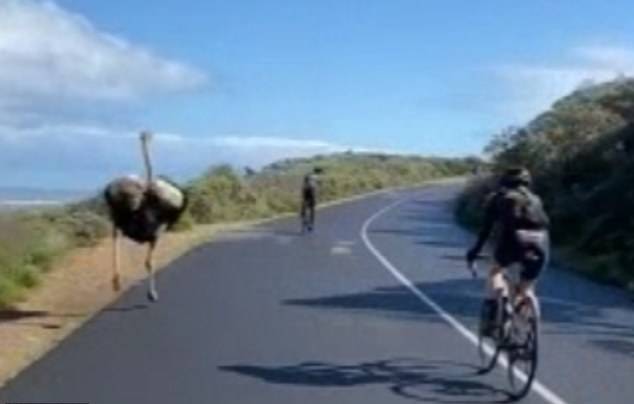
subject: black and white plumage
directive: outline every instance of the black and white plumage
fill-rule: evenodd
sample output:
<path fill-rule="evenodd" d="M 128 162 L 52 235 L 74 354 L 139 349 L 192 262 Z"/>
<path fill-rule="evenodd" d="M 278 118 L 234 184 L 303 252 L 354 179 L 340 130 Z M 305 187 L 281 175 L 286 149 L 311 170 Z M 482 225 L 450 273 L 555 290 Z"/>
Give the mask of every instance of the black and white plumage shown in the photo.
<path fill-rule="evenodd" d="M 104 192 L 104 196 L 113 222 L 113 247 L 114 267 L 112 283 L 115 290 L 120 290 L 119 259 L 119 237 L 120 233 L 139 243 L 148 243 L 149 246 L 145 264 L 149 275 L 149 283 L 148 298 L 154 302 L 158 297 L 154 280 L 153 261 L 153 253 L 161 233 L 176 223 L 187 207 L 187 194 L 174 183 L 163 177 L 154 178 L 150 160 L 148 146 L 151 139 L 151 134 L 143 131 L 140 136 L 146 172 L 146 179 L 135 176 L 129 176 L 116 179 L 107 185 Z"/>

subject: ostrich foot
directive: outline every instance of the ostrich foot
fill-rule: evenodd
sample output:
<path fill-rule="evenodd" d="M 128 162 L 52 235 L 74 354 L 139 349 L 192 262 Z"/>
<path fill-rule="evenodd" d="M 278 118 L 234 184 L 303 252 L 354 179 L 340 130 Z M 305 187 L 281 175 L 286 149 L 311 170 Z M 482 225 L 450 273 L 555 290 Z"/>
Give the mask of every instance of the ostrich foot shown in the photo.
<path fill-rule="evenodd" d="M 112 278 L 112 287 L 115 292 L 119 292 L 121 289 L 121 284 L 120 277 L 117 275 Z"/>
<path fill-rule="evenodd" d="M 158 301 L 158 292 L 155 290 L 149 290 L 147 294 L 147 297 L 149 301 L 154 302 Z"/>

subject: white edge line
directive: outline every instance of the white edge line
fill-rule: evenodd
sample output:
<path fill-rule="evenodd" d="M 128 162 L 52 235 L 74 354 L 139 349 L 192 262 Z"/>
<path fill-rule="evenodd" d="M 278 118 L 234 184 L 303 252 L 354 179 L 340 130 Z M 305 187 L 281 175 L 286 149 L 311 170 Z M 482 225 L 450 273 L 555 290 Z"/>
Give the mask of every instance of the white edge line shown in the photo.
<path fill-rule="evenodd" d="M 381 209 L 368 218 L 364 223 L 361 229 L 360 235 L 364 243 L 368 249 L 375 257 L 394 277 L 449 324 L 465 338 L 470 342 L 477 347 L 478 343 L 477 336 L 419 289 L 415 286 L 413 282 L 400 272 L 372 243 L 367 235 L 367 231 L 372 222 L 388 211 L 407 201 L 407 199 L 401 199 Z M 535 380 L 532 386 L 533 391 L 552 404 L 568 404 L 567 402 L 537 380 Z M 493 348 L 488 345 L 484 347 L 487 355 L 493 356 Z M 497 363 L 507 369 L 508 364 L 505 360 L 501 360 Z M 518 371 L 525 380 L 526 375 Z"/>

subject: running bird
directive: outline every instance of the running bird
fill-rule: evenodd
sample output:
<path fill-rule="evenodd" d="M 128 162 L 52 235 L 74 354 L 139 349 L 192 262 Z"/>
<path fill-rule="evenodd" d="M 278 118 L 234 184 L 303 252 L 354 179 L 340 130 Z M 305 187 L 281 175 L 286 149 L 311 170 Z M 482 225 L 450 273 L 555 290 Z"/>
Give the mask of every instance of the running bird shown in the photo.
<path fill-rule="evenodd" d="M 104 195 L 113 224 L 113 274 L 112 283 L 114 291 L 120 290 L 119 257 L 119 245 L 120 233 L 141 244 L 149 244 L 145 264 L 149 276 L 148 299 L 153 302 L 159 299 L 155 284 L 153 262 L 153 254 L 160 236 L 164 230 L 169 228 L 176 223 L 186 209 L 188 200 L 185 191 L 174 183 L 164 177 L 154 178 L 149 153 L 148 146 L 153 136 L 148 132 L 141 132 L 140 137 L 146 173 L 145 179 L 134 176 L 129 176 L 116 179 L 108 184 L 105 189 Z"/>

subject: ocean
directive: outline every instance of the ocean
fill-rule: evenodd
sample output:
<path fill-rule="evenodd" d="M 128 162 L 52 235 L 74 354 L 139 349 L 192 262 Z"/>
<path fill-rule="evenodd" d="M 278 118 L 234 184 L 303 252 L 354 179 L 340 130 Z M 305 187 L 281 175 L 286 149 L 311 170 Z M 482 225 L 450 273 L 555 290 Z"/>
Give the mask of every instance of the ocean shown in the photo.
<path fill-rule="evenodd" d="M 92 193 L 88 191 L 47 189 L 25 188 L 16 188 L 0 187 L 0 211 L 6 212 L 7 211 L 42 209 L 60 206 L 67 203 L 80 200 L 89 197 Z"/>

